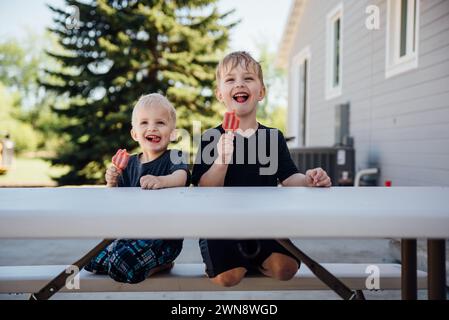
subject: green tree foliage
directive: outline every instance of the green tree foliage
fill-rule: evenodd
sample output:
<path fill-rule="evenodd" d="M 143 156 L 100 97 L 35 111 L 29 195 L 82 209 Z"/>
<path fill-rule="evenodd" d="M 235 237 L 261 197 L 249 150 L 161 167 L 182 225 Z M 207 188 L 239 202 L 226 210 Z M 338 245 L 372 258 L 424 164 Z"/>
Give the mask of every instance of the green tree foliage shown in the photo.
<path fill-rule="evenodd" d="M 54 47 L 49 35 L 37 36 L 29 33 L 23 41 L 8 39 L 0 43 L 0 85 L 0 104 L 2 108 L 0 127 L 0 135 L 8 132 L 16 143 L 16 152 L 43 150 L 49 150 L 58 146 L 59 137 L 54 132 L 54 128 L 58 126 L 59 122 L 55 114 L 51 112 L 50 106 L 54 104 L 57 99 L 55 95 L 49 93 L 40 85 L 38 80 L 42 73 L 42 68 L 46 65 L 52 63 L 43 51 L 43 47 Z"/>
<path fill-rule="evenodd" d="M 225 22 L 230 12 L 220 15 L 215 4 L 216 0 L 148 0 L 144 1 L 122 0 L 97 0 L 88 3 L 84 1 L 66 0 L 67 8 L 76 8 L 75 15 L 68 10 L 50 7 L 54 14 L 54 27 L 50 30 L 58 36 L 59 42 L 64 49 L 64 53 L 47 52 L 64 66 L 65 71 L 46 70 L 53 80 L 44 82 L 46 87 L 60 94 L 68 94 L 71 102 L 66 106 L 53 108 L 66 123 L 60 131 L 67 133 L 67 142 L 52 163 L 70 165 L 70 172 L 59 179 L 60 184 L 98 183 L 102 181 L 106 164 L 118 148 L 132 149 L 136 146 L 129 135 L 132 107 L 140 96 L 147 93 L 158 92 L 167 96 L 177 109 L 178 127 L 190 130 L 192 115 L 199 114 L 214 123 L 215 112 L 212 107 L 214 74 L 215 67 L 223 51 L 227 47 L 229 30 L 234 24 Z M 75 20 L 79 12 L 79 21 Z"/>
<path fill-rule="evenodd" d="M 267 41 L 257 44 L 259 51 L 259 60 L 263 70 L 264 77 L 264 81 L 266 88 L 266 97 L 259 105 L 257 113 L 257 117 L 259 121 L 268 126 L 277 128 L 285 133 L 286 127 L 286 90 L 285 92 L 286 84 L 286 71 L 278 67 L 275 62 L 277 54 L 269 50 Z"/>
<path fill-rule="evenodd" d="M 17 103 L 18 99 L 16 94 L 12 94 L 8 92 L 4 85 L 0 82 L 0 139 L 9 134 L 15 143 L 15 151 L 19 153 L 26 151 L 33 151 L 37 149 L 39 141 L 39 133 L 35 131 L 30 124 L 20 120 L 17 118 L 18 110 Z"/>
<path fill-rule="evenodd" d="M 31 94 L 34 95 L 36 88 L 36 82 L 38 70 L 38 58 L 34 52 L 30 53 L 32 46 L 26 46 L 20 45 L 16 40 L 8 40 L 0 43 L 0 81 L 13 92 L 20 93 L 24 97 Z"/>
<path fill-rule="evenodd" d="M 43 137 L 26 119 L 26 112 L 21 108 L 24 101 L 34 96 L 37 90 L 36 84 L 38 63 L 35 55 L 17 42 L 13 40 L 6 40 L 0 44 L 0 138 L 9 133 L 15 144 L 16 152 L 34 151 L 38 148 L 39 142 L 43 141 Z"/>

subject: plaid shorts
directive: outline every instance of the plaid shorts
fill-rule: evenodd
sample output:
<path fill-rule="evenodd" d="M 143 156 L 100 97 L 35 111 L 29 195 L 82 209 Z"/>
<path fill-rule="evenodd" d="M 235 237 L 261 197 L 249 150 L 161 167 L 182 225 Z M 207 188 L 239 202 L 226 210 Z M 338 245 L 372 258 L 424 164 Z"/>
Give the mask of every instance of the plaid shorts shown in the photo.
<path fill-rule="evenodd" d="M 99 274 L 107 274 L 116 281 L 127 283 L 137 283 L 146 279 L 150 271 L 155 268 L 173 262 L 180 253 L 182 248 L 182 240 L 151 240 L 117 239 L 95 257 L 85 266 L 85 270 Z"/>

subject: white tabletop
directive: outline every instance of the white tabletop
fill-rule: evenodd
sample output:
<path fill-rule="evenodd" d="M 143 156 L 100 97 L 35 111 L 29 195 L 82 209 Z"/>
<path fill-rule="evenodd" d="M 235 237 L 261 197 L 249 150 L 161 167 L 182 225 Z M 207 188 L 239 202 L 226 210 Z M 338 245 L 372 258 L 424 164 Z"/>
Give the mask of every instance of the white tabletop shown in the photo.
<path fill-rule="evenodd" d="M 385 237 L 416 238 L 449 238 L 449 187 L 364 187 L 304 188 L 298 187 L 282 188 L 270 187 L 240 188 L 195 188 L 191 187 L 156 190 L 143 190 L 135 188 L 0 188 L 0 238 L 199 238 L 284 238 L 381 238 Z"/>

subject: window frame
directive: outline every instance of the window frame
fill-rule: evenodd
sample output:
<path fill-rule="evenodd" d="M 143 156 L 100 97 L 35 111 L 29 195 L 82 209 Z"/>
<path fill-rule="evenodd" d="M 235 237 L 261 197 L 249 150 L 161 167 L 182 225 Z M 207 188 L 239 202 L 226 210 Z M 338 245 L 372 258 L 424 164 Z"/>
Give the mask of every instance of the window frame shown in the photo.
<path fill-rule="evenodd" d="M 386 40 L 386 66 L 385 77 L 389 78 L 406 72 L 418 68 L 419 44 L 419 36 L 420 0 L 389 0 L 387 2 L 387 17 Z M 403 37 L 403 27 L 402 29 L 403 14 L 402 7 L 403 1 L 407 2 L 407 11 L 405 16 L 407 21 L 405 35 L 405 40 Z M 406 46 L 404 55 L 402 55 L 402 42 L 405 41 Z"/>
<path fill-rule="evenodd" d="M 294 87 L 293 92 L 294 95 L 293 100 L 293 111 L 291 116 L 293 119 L 293 127 L 295 138 L 291 144 L 296 147 L 304 147 L 310 145 L 310 95 L 311 63 L 312 55 L 310 46 L 305 46 L 293 59 L 293 67 L 292 82 Z M 301 130 L 301 125 L 300 116 L 302 111 L 301 107 L 303 107 L 299 90 L 299 85 L 301 82 L 301 75 L 299 70 L 307 59 L 307 85 L 306 90 L 307 90 L 305 98 L 306 117 L 305 121 L 306 125 L 305 129 Z M 305 131 L 305 139 L 301 135 L 301 131 Z M 306 140 L 304 145 L 301 140 Z"/>
<path fill-rule="evenodd" d="M 343 34 L 344 26 L 344 21 L 343 16 L 344 12 L 343 3 L 341 3 L 332 10 L 326 15 L 326 60 L 325 91 L 326 101 L 342 95 L 343 75 L 343 44 L 344 38 Z M 338 85 L 334 84 L 336 73 L 336 67 L 335 63 L 336 51 L 336 38 L 335 36 L 336 32 L 335 23 L 339 20 L 339 37 L 338 74 Z"/>

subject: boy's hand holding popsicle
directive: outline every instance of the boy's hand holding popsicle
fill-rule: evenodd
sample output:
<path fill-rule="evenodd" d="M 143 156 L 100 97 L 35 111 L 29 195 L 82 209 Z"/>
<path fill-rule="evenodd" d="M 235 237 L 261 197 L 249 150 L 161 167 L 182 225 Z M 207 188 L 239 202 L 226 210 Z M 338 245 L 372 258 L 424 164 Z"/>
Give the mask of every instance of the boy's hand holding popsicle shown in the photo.
<path fill-rule="evenodd" d="M 124 169 L 125 169 L 128 163 L 129 159 L 129 155 L 126 150 L 127 149 L 119 149 L 112 159 L 112 165 L 107 169 L 105 177 L 107 184 L 108 187 L 117 187 L 118 185 L 118 181 L 119 177 Z"/>
<path fill-rule="evenodd" d="M 216 162 L 219 164 L 228 164 L 231 162 L 234 148 L 233 144 L 234 136 L 234 131 L 238 129 L 240 120 L 235 114 L 234 110 L 231 112 L 225 112 L 224 118 L 222 126 L 226 133 L 221 136 L 217 145 L 218 152 L 218 156 Z"/>

